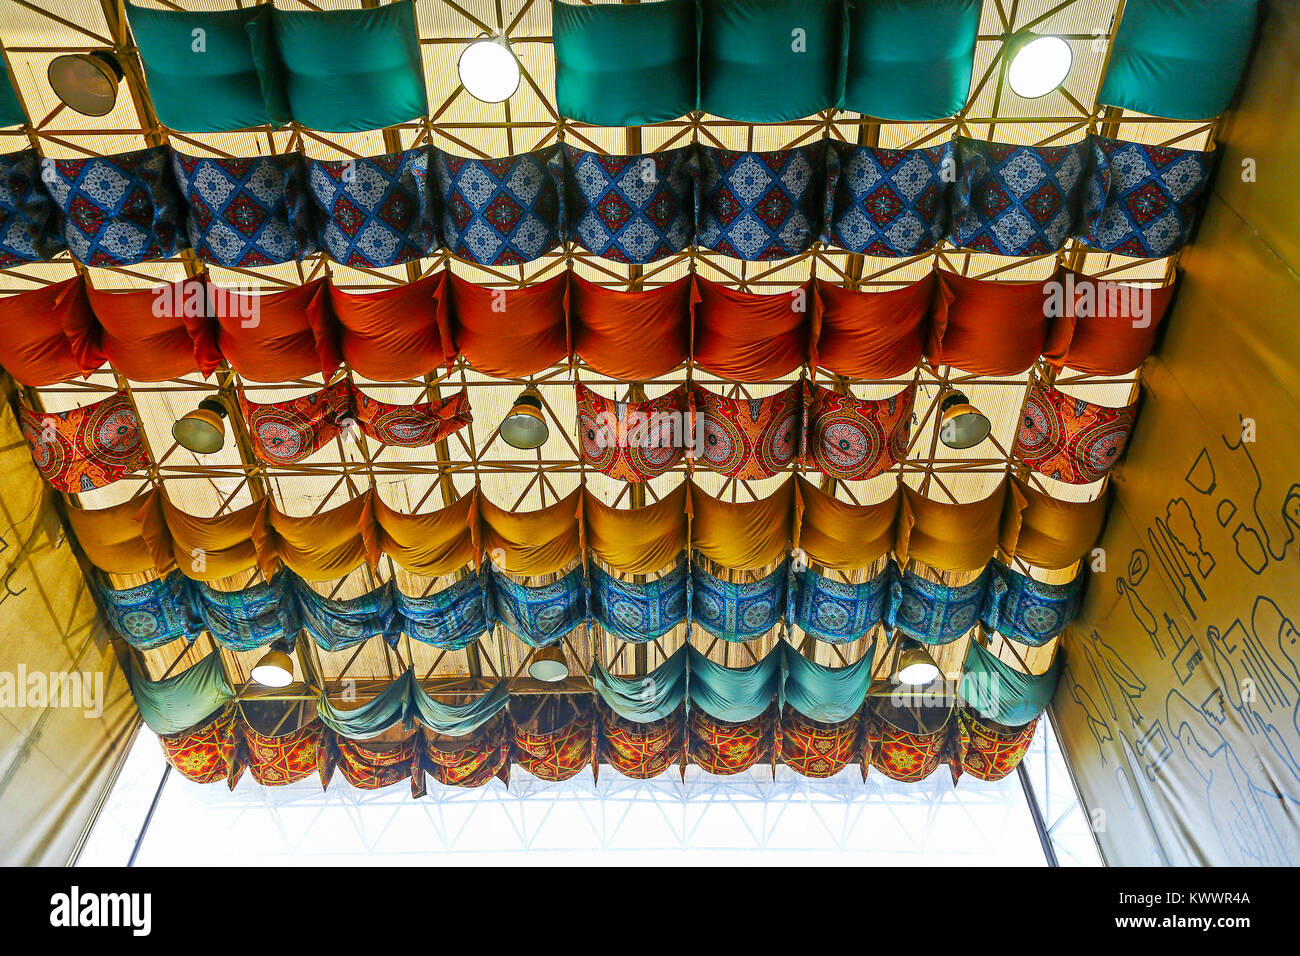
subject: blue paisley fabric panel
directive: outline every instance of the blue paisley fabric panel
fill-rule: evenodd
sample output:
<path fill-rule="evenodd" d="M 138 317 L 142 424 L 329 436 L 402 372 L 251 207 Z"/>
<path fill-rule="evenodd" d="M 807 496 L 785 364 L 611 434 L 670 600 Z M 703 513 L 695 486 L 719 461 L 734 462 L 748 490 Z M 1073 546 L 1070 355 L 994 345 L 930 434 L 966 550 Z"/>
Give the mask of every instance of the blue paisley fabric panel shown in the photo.
<path fill-rule="evenodd" d="M 696 563 L 691 569 L 691 620 L 715 636 L 728 641 L 738 642 L 752 640 L 767 632 L 783 619 L 786 611 L 789 568 L 785 563 L 757 582 L 741 583 L 724 581 L 711 575 Z"/>
<path fill-rule="evenodd" d="M 1060 250 L 1083 218 L 1082 205 L 1088 168 L 1089 151 L 1087 141 L 1065 146 L 1037 147 L 987 143 L 959 137 L 955 140 L 960 173 L 954 195 L 950 239 L 956 246 L 996 254 L 1015 256 L 1042 255 Z"/>
<path fill-rule="evenodd" d="M 748 261 L 763 261 L 790 257 L 806 251 L 821 235 L 826 217 L 826 142 L 772 152 L 744 152 L 699 146 L 700 190 L 696 243 L 703 248 Z"/>
<path fill-rule="evenodd" d="M 266 582 L 253 583 L 238 591 L 219 591 L 202 581 L 189 581 L 189 590 L 195 613 L 216 642 L 231 651 L 251 651 L 283 638 L 292 647 L 301 628 L 291 574 L 281 571 Z"/>
<path fill-rule="evenodd" d="M 324 651 L 341 651 L 355 646 L 376 635 L 395 645 L 401 632 L 401 622 L 396 613 L 391 588 L 386 584 L 366 594 L 351 599 L 334 599 L 321 595 L 300 579 L 294 579 L 294 590 L 302 627 Z"/>
<path fill-rule="evenodd" d="M 986 627 L 1008 638 L 1033 646 L 1041 646 L 1060 635 L 1077 614 L 1084 589 L 1084 578 L 1082 574 L 1066 584 L 1047 584 L 1013 570 L 998 562 L 993 562 L 989 569 L 989 585 L 982 618 Z"/>
<path fill-rule="evenodd" d="M 591 570 L 591 585 L 589 596 L 591 617 L 606 631 L 630 643 L 642 643 L 654 640 L 685 620 L 687 613 L 687 575 L 685 561 L 680 561 L 675 568 L 658 579 L 641 584 L 620 580 L 594 565 Z"/>
<path fill-rule="evenodd" d="M 164 578 L 158 578 L 130 588 L 116 589 L 110 587 L 102 575 L 96 575 L 97 592 L 107 622 L 132 646 L 142 651 L 161 647 L 179 638 L 192 642 L 202 629 L 202 623 L 191 616 L 186 591 L 188 579 L 177 570 Z"/>
<path fill-rule="evenodd" d="M 537 151 L 505 158 L 485 160 L 462 158 L 436 150 L 433 170 L 441 213 L 441 238 L 451 254 L 481 265 L 512 265 L 531 261 L 559 245 L 564 238 L 563 195 L 563 156 L 558 144 Z"/>
<path fill-rule="evenodd" d="M 489 626 L 483 588 L 478 575 L 471 572 L 439 592 L 424 597 L 411 597 L 394 588 L 395 603 L 406 632 L 412 639 L 446 650 L 459 650 L 471 645 L 485 633 Z"/>
<path fill-rule="evenodd" d="M 296 153 L 250 158 L 192 157 L 174 151 L 171 158 L 177 182 L 188 208 L 186 223 L 190 247 L 202 261 L 230 268 L 272 265 L 301 259 L 318 249 L 306 185 L 306 168 L 302 156 Z"/>
<path fill-rule="evenodd" d="M 933 645 L 950 643 L 965 635 L 979 622 L 990 572 L 986 569 L 975 581 L 959 586 L 949 586 L 929 581 L 910 571 L 901 573 L 892 587 L 890 624 L 920 642 Z"/>
<path fill-rule="evenodd" d="M 579 566 L 551 584 L 532 586 L 519 584 L 493 568 L 485 573 L 490 582 L 488 604 L 490 619 L 493 624 L 499 623 L 530 646 L 541 647 L 557 643 L 568 633 L 587 619 L 586 589 L 582 570 Z"/>
<path fill-rule="evenodd" d="M 62 213 L 63 236 L 69 250 L 78 261 L 92 266 L 124 266 L 175 255 L 181 246 L 184 205 L 171 174 L 169 149 L 159 146 L 113 156 L 42 161 L 41 178 L 46 190 Z"/>
<path fill-rule="evenodd" d="M 329 257 L 338 263 L 360 267 L 387 267 L 432 254 L 440 245 L 433 203 L 433 193 L 428 176 L 429 150 L 417 148 L 373 158 L 338 161 L 308 160 L 309 187 L 321 225 L 321 241 Z"/>
<path fill-rule="evenodd" d="M 891 562 L 871 580 L 856 585 L 825 577 L 809 569 L 791 574 L 793 623 L 807 633 L 829 643 L 838 644 L 850 643 L 863 637 L 886 617 L 894 566 Z"/>
<path fill-rule="evenodd" d="M 59 231 L 56 207 L 49 194 L 42 188 L 40 158 L 34 148 L 0 156 L 0 268 L 7 268 L 21 263 L 48 260 L 67 248 Z"/>
<path fill-rule="evenodd" d="M 834 184 L 832 211 L 828 231 L 831 242 L 851 252 L 882 257 L 908 257 L 930 250 L 945 236 L 952 188 L 957 178 L 954 144 L 911 150 L 887 149 L 836 142 L 828 157 L 831 165 L 830 182 Z"/>

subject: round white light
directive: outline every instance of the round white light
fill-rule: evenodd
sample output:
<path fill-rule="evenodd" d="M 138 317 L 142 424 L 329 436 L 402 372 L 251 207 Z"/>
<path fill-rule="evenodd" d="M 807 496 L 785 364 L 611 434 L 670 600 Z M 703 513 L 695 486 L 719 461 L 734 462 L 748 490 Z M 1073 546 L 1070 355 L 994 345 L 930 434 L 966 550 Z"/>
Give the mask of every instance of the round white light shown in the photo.
<path fill-rule="evenodd" d="M 481 101 L 491 103 L 501 102 L 513 95 L 519 85 L 521 75 L 519 65 L 509 48 L 508 41 L 503 38 L 482 38 L 473 42 L 465 48 L 458 62 L 458 73 L 462 84 L 470 94 Z"/>
<path fill-rule="evenodd" d="M 897 676 L 900 683 L 911 686 L 922 686 L 931 683 L 940 676 L 940 670 L 935 664 L 927 662 L 918 662 L 904 667 L 899 670 Z"/>
<path fill-rule="evenodd" d="M 1007 72 L 1007 81 L 1012 90 L 1022 98 L 1031 99 L 1042 97 L 1056 89 L 1063 83 L 1072 66 L 1072 49 L 1066 41 L 1056 36 L 1042 36 L 1029 41 L 1014 55 Z"/>

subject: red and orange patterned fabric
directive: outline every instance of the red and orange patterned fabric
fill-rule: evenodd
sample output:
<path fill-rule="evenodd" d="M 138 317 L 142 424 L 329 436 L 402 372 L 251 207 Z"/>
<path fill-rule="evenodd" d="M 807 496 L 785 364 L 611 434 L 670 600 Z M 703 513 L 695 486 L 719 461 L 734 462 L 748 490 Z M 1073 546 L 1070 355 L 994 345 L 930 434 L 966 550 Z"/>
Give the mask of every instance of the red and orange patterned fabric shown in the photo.
<path fill-rule="evenodd" d="M 476 788 L 484 785 L 495 777 L 508 782 L 510 743 L 503 716 L 498 716 L 468 736 L 456 738 L 425 732 L 423 736 L 423 751 L 426 767 L 431 777 L 439 784 L 464 788 Z"/>
<path fill-rule="evenodd" d="M 463 389 L 454 395 L 438 401 L 417 403 L 409 406 L 384 403 L 367 396 L 354 387 L 355 416 L 362 432 L 368 437 L 386 446 L 412 448 L 432 445 L 473 421 L 467 391 Z"/>
<path fill-rule="evenodd" d="M 1043 382 L 1036 380 L 1031 383 L 1012 453 L 1034 471 L 1069 484 L 1085 484 L 1102 479 L 1123 453 L 1135 420 L 1138 403 L 1119 408 L 1106 407 L 1071 397 Z"/>
<path fill-rule="evenodd" d="M 962 758 L 960 766 L 962 770 L 981 780 L 990 781 L 1000 780 L 1015 770 L 1023 758 L 1033 740 L 1038 719 L 1017 728 L 1007 727 L 985 719 L 969 709 L 965 709 L 959 713 L 960 741 Z"/>
<path fill-rule="evenodd" d="M 773 745 L 773 719 L 771 710 L 750 721 L 734 723 L 715 719 L 698 709 L 691 709 L 688 720 L 689 732 L 688 750 L 690 761 L 709 773 L 717 775 L 731 775 L 743 772 L 754 766 L 761 760 L 770 759 Z"/>
<path fill-rule="evenodd" d="M 601 713 L 600 757 L 624 776 L 635 779 L 649 779 L 657 776 L 680 761 L 684 740 L 684 722 L 680 713 L 674 713 L 660 720 L 642 724 L 627 720 L 602 706 Z"/>
<path fill-rule="evenodd" d="M 897 394 L 883 399 L 866 400 L 811 384 L 808 395 L 805 464 L 837 479 L 868 479 L 886 471 L 905 457 L 909 439 L 916 386 L 910 385 Z"/>
<path fill-rule="evenodd" d="M 283 465 L 300 462 L 340 434 L 340 421 L 348 415 L 351 405 L 351 384 L 346 378 L 324 389 L 286 401 L 264 404 L 250 402 L 240 392 L 239 401 L 248 426 L 255 456 L 268 464 Z"/>
<path fill-rule="evenodd" d="M 417 738 L 415 733 L 409 733 L 404 739 L 389 743 L 380 743 L 374 740 L 363 741 L 334 736 L 338 757 L 337 766 L 349 783 L 360 789 L 373 790 L 389 786 L 411 777 L 417 762 Z M 422 777 L 421 773 L 412 788 L 419 794 Z"/>
<path fill-rule="evenodd" d="M 702 447 L 693 449 L 695 463 L 732 478 L 749 481 L 766 478 L 784 470 L 801 453 L 804 383 L 798 382 L 773 395 L 758 399 L 729 398 L 698 387 L 691 392 L 696 414 L 702 418 Z"/>
<path fill-rule="evenodd" d="M 190 732 L 159 737 L 166 760 L 176 771 L 195 783 L 207 784 L 226 779 L 234 768 L 237 753 L 236 710 L 235 705 L 228 705 L 206 723 Z"/>
<path fill-rule="evenodd" d="M 573 705 L 557 701 L 558 709 L 567 711 L 567 718 L 557 726 L 544 720 L 538 720 L 530 730 L 516 724 L 512 749 L 513 760 L 523 769 L 542 780 L 556 782 L 570 779 L 586 767 L 591 766 L 594 750 L 594 724 L 592 711 L 589 704 Z M 543 703 L 543 709 L 552 702 Z"/>
<path fill-rule="evenodd" d="M 303 780 L 319 769 L 323 728 L 319 720 L 313 719 L 294 731 L 276 736 L 262 735 L 244 721 L 243 728 L 249 772 L 258 783 L 265 786 L 281 786 Z"/>
<path fill-rule="evenodd" d="M 833 724 L 812 720 L 787 707 L 782 715 L 777 738 L 779 760 L 803 776 L 813 778 L 825 778 L 837 774 L 858 755 L 860 717 L 857 713 L 845 721 Z"/>
<path fill-rule="evenodd" d="M 617 480 L 632 482 L 643 482 L 662 474 L 682 460 L 690 419 L 687 387 L 683 385 L 658 398 L 636 403 L 624 403 L 605 398 L 579 383 L 577 387 L 577 417 L 582 461 L 590 467 Z"/>
<path fill-rule="evenodd" d="M 90 491 L 109 484 L 149 464 L 150 459 L 143 442 L 139 421 L 126 395 L 119 392 L 99 402 L 64 412 L 45 413 L 22 409 L 21 425 L 37 469 L 53 488 L 71 494 Z"/>
<path fill-rule="evenodd" d="M 938 768 L 944 757 L 951 721 L 946 721 L 941 729 L 923 733 L 914 733 L 903 730 L 876 715 L 868 722 L 866 762 L 892 779 L 904 782 L 915 782 L 925 779 Z"/>

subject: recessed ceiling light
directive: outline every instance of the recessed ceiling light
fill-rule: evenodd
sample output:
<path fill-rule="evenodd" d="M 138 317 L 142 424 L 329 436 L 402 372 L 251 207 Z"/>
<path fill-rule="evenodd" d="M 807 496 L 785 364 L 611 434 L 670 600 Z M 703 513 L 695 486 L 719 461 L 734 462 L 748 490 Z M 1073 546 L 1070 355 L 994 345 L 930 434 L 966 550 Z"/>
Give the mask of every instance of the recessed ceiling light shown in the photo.
<path fill-rule="evenodd" d="M 508 40 L 503 37 L 483 37 L 469 44 L 458 60 L 458 73 L 462 84 L 471 95 L 483 102 L 492 103 L 502 102 L 512 96 L 519 86 L 521 74 L 518 62 L 510 49 Z"/>
<path fill-rule="evenodd" d="M 1013 92 L 1022 98 L 1031 99 L 1042 97 L 1058 88 L 1064 81 L 1072 66 L 1073 53 L 1069 43 L 1057 36 L 1035 36 L 1030 34 L 1008 41 L 1012 48 L 1018 47 L 1012 58 L 1007 71 L 1007 81 Z"/>

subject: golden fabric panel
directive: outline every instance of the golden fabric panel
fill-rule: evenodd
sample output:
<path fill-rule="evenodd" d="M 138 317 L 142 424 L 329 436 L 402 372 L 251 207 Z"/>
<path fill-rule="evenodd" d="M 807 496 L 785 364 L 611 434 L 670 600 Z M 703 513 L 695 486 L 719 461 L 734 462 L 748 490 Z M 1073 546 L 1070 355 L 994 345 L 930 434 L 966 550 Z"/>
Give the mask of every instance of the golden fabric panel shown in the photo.
<path fill-rule="evenodd" d="M 260 563 L 255 541 L 265 539 L 268 503 L 261 500 L 229 514 L 206 518 L 191 515 L 175 507 L 163 493 L 157 495 L 157 509 L 143 512 L 142 528 L 145 541 L 154 557 L 156 570 L 162 575 L 173 566 L 180 567 L 187 576 L 193 579 L 210 582 L 253 568 Z"/>
<path fill-rule="evenodd" d="M 668 568 L 686 548 L 688 533 L 687 519 L 688 489 L 684 483 L 660 501 L 637 509 L 622 509 L 605 505 L 588 492 L 583 498 L 583 514 L 586 545 L 595 556 L 614 569 L 629 574 L 648 574 Z"/>
<path fill-rule="evenodd" d="M 691 517 L 690 543 L 692 548 L 719 565 L 736 570 L 749 570 L 766 567 L 781 558 L 791 548 L 793 533 L 794 481 L 790 480 L 767 498 L 753 501 L 729 502 L 713 498 L 691 485 L 688 500 Z"/>
<path fill-rule="evenodd" d="M 79 508 L 68 502 L 66 512 L 73 533 L 92 565 L 104 571 L 115 574 L 131 574 L 158 569 L 154 555 L 144 540 L 141 521 L 136 517 L 143 509 L 157 509 L 158 492 L 148 492 L 117 505 L 102 509 L 92 510 Z M 163 568 L 162 574 L 171 568 Z"/>
<path fill-rule="evenodd" d="M 829 569 L 847 570 L 867 567 L 894 547 L 896 535 L 896 524 L 899 507 L 898 492 L 879 503 L 861 506 L 842 501 L 821 490 L 800 475 L 795 479 L 798 515 L 796 534 L 796 546 L 808 555 L 812 562 Z"/>
<path fill-rule="evenodd" d="M 582 556 L 581 521 L 582 489 L 576 489 L 565 498 L 553 505 L 532 512 L 509 512 L 484 499 L 479 502 L 479 515 L 482 553 L 488 555 L 498 567 L 515 574 L 546 574 L 564 569 Z"/>
<path fill-rule="evenodd" d="M 413 573 L 431 577 L 448 574 L 464 566 L 475 559 L 475 537 L 473 530 L 477 524 L 478 495 L 473 491 L 446 508 L 428 514 L 406 514 L 393 510 L 375 494 L 372 503 L 377 529 L 377 543 L 400 566 Z"/>
<path fill-rule="evenodd" d="M 929 499 L 907 486 L 902 487 L 903 498 L 895 550 L 900 565 L 905 565 L 910 557 L 941 571 L 973 571 L 982 569 L 993 556 L 998 545 L 1007 484 L 1003 482 L 993 494 L 983 500 L 959 504 Z"/>
<path fill-rule="evenodd" d="M 1001 549 L 1031 565 L 1047 569 L 1059 569 L 1069 567 L 1086 555 L 1098 539 L 1105 519 L 1110 485 L 1094 501 L 1080 502 L 1059 500 L 1030 486 L 1028 482 L 1014 477 L 1005 501 L 1000 544 Z"/>
<path fill-rule="evenodd" d="M 379 555 L 374 526 L 372 493 L 368 492 L 329 511 L 305 517 L 290 517 L 271 507 L 264 538 L 256 542 L 265 573 L 271 574 L 276 557 L 297 574 L 308 580 L 332 580 L 343 576 L 365 563 L 377 566 Z"/>

